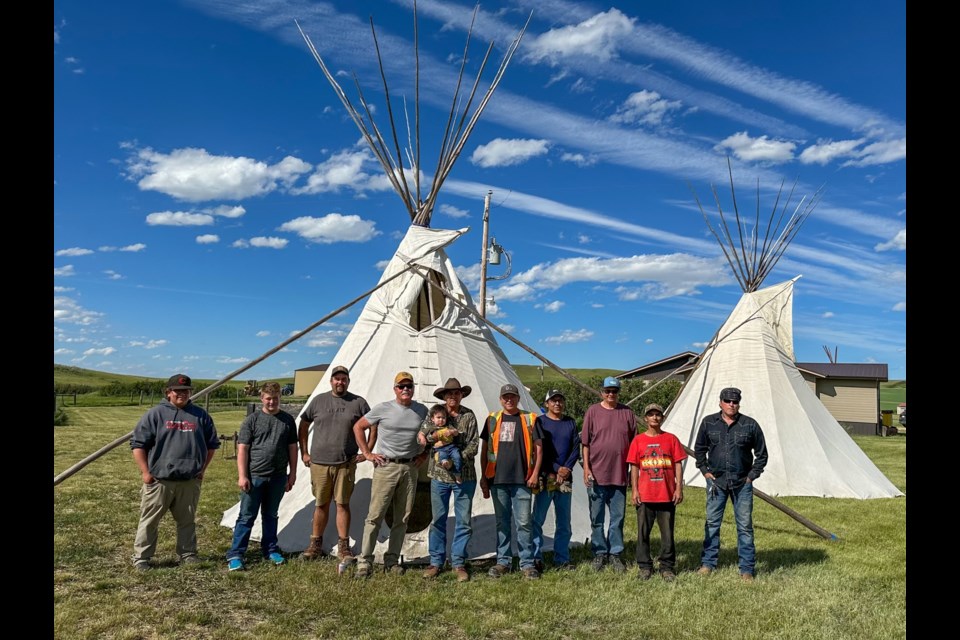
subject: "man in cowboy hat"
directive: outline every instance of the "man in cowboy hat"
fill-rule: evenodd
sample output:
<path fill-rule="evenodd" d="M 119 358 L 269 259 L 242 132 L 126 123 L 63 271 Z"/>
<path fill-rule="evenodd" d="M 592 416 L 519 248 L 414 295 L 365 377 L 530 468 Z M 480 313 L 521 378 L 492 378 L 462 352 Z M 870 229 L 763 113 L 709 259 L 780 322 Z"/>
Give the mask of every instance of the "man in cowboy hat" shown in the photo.
<path fill-rule="evenodd" d="M 457 378 L 449 378 L 444 385 L 432 392 L 436 398 L 444 402 L 448 414 L 447 427 L 453 429 L 453 443 L 458 447 L 462 460 L 461 482 L 457 483 L 450 470 L 436 463 L 433 456 L 429 458 L 428 475 L 431 479 L 431 502 L 433 519 L 430 526 L 428 547 L 430 555 L 430 565 L 423 573 L 424 578 L 433 579 L 442 571 L 446 560 L 447 534 L 447 520 L 451 494 L 454 500 L 455 528 L 450 557 L 452 566 L 460 583 L 470 579 L 465 564 L 467 557 L 467 548 L 472 532 L 471 520 L 473 499 L 477 484 L 477 477 L 474 460 L 479 448 L 479 430 L 474 412 L 461 404 L 462 399 L 470 395 L 472 388 L 467 385 L 461 385 Z M 428 447 L 434 445 L 430 419 L 424 421 L 420 431 L 421 443 Z"/>

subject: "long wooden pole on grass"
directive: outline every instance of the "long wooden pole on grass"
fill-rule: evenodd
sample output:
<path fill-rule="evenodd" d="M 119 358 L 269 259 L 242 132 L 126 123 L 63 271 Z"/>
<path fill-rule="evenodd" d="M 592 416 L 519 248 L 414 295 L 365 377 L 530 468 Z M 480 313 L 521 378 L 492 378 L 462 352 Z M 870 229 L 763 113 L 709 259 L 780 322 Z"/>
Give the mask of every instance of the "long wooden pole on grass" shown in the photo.
<path fill-rule="evenodd" d="M 319 320 L 263 354 L 250 362 L 198 392 L 191 395 L 191 402 L 210 393 L 238 375 L 249 369 L 286 346 L 299 339 L 331 318 L 335 316 L 371 294 L 411 269 L 411 265 L 379 283 L 371 289 L 358 296 L 349 302 L 328 314 Z M 54 478 L 54 486 L 56 486 L 101 456 L 132 438 L 133 432 L 131 431 L 73 465 Z"/>
<path fill-rule="evenodd" d="M 589 392 L 599 394 L 599 392 L 563 369 L 517 339 L 491 321 L 481 315 L 474 309 L 460 302 L 445 288 L 429 279 L 419 266 L 408 261 L 408 267 L 412 269 L 451 302 L 458 307 L 470 313 L 512 342 L 536 357 L 570 381 Z M 758 497 L 825 539 L 833 541 L 838 540 L 837 536 L 824 529 L 774 498 L 754 487 L 753 492 Z M 689 456 L 694 457 L 694 451 L 682 444 Z"/>

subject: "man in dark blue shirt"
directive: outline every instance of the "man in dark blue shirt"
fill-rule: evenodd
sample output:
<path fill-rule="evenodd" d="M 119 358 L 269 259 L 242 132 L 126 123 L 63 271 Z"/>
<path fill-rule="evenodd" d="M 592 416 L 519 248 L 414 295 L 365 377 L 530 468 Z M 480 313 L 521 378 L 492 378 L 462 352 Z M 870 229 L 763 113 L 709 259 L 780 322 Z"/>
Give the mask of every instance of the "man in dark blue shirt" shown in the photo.
<path fill-rule="evenodd" d="M 694 449 L 696 464 L 707 482 L 706 522 L 699 574 L 707 575 L 716 569 L 720 546 L 720 528 L 728 498 L 733 505 L 738 537 L 739 570 L 743 581 L 752 582 L 755 570 L 755 550 L 752 520 L 753 494 L 752 484 L 761 474 L 767 462 L 767 452 L 763 433 L 758 423 L 748 416 L 739 413 L 741 390 L 729 386 L 720 392 L 720 412 L 705 416 L 699 426 Z"/>

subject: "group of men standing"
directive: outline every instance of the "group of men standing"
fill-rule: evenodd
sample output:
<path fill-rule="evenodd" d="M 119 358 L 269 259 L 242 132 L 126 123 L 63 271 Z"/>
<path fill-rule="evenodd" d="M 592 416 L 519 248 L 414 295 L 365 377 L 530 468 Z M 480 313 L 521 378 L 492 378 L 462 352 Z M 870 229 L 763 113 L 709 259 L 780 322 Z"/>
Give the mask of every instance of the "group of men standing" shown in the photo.
<path fill-rule="evenodd" d="M 382 522 L 387 519 L 391 529 L 383 562 L 385 571 L 403 574 L 400 553 L 414 504 L 420 467 L 427 459 L 432 515 L 429 533 L 430 564 L 422 576 L 435 579 L 447 564 L 447 521 L 452 497 L 455 525 L 448 559 L 458 581 L 469 581 L 468 547 L 472 534 L 472 505 L 478 483 L 484 499 L 492 499 L 497 529 L 496 561 L 487 574 L 496 579 L 513 570 L 512 533 L 515 527 L 520 570 L 525 578 L 537 579 L 544 570 L 543 529 L 551 504 L 556 518 L 553 563 L 558 570 L 571 569 L 570 552 L 573 472 L 579 459 L 590 504 L 592 569 L 625 572 L 623 530 L 628 484 L 637 514 L 638 538 L 636 557 L 639 579 L 651 578 L 650 532 L 655 521 L 660 531 L 659 572 L 665 581 L 675 580 L 676 556 L 673 531 L 676 506 L 683 501 L 682 461 L 688 456 L 676 436 L 661 430 L 663 407 L 649 403 L 643 410 L 644 429 L 638 434 L 634 410 L 619 401 L 620 381 L 612 376 L 603 380 L 602 399 L 586 411 L 581 432 L 564 410 L 566 399 L 559 389 L 546 393 L 544 414 L 521 411 L 519 388 L 505 383 L 499 392 L 500 410 L 489 413 L 481 428 L 474 413 L 461 403 L 473 390 L 452 377 L 432 393 L 446 409 L 445 444 L 451 436 L 463 463 L 457 475 L 429 454 L 437 434 L 424 405 L 414 400 L 414 377 L 404 370 L 394 376 L 394 398 L 370 407 L 364 398 L 349 392 L 349 370 L 339 365 L 330 370 L 330 391 L 315 396 L 300 415 L 300 423 L 279 408 L 280 386 L 270 382 L 261 389 L 262 409 L 244 419 L 238 437 L 238 485 L 243 494 L 228 559 L 228 570 L 242 570 L 252 527 L 259 512 L 262 524 L 261 551 L 265 559 L 278 565 L 286 561 L 277 544 L 278 508 L 283 495 L 296 484 L 298 461 L 308 469 L 315 501 L 310 542 L 302 557 L 307 560 L 327 556 L 322 537 L 330 516 L 331 502 L 336 502 L 337 556 L 343 561 L 356 561 L 355 577 L 372 575 L 374 551 Z M 166 401 L 148 411 L 137 425 L 130 445 L 143 479 L 140 522 L 134 547 L 134 567 L 146 570 L 155 551 L 159 519 L 169 509 L 177 523 L 177 553 L 182 563 L 196 562 L 195 514 L 203 473 L 220 444 L 210 415 L 190 402 L 191 379 L 179 373 L 168 380 Z M 739 413 L 740 390 L 730 387 L 720 392 L 720 412 L 704 417 L 696 436 L 695 461 L 707 481 L 707 513 L 699 574 L 707 575 L 717 567 L 720 525 L 728 499 L 733 503 L 738 535 L 739 570 L 743 580 L 752 581 L 755 567 L 752 520 L 752 483 L 763 471 L 768 456 L 761 428 L 753 419 Z M 357 558 L 350 545 L 350 505 L 358 462 L 373 463 L 370 500 Z M 478 479 L 474 460 L 479 452 L 481 472 Z"/>

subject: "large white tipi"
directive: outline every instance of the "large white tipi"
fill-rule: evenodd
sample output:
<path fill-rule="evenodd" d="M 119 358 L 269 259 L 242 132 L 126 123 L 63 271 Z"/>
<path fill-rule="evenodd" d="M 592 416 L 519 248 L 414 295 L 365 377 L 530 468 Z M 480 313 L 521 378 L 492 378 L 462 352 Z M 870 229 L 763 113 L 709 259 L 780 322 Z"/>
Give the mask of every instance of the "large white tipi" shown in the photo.
<path fill-rule="evenodd" d="M 818 201 L 819 192 L 809 201 L 801 200 L 784 224 L 780 225 L 791 199 L 787 197 L 779 214 L 775 205 L 762 236 L 758 202 L 756 223 L 749 232 L 741 220 L 735 198 L 733 206 L 739 242 L 735 242 L 718 201 L 722 226 L 718 233 L 700 207 L 708 226 L 715 236 L 744 292 L 739 302 L 702 355 L 669 410 L 662 428 L 676 435 L 688 448 L 693 449 L 700 422 L 706 415 L 719 412 L 719 393 L 725 386 L 742 389 L 741 411 L 758 422 L 764 433 L 769 455 L 766 469 L 754 485 L 767 495 L 866 498 L 893 497 L 903 495 L 880 471 L 818 399 L 795 365 L 792 322 L 793 285 L 799 277 L 767 288 L 759 288 Z M 704 487 L 706 483 L 691 456 L 684 465 L 684 483 Z"/>
<path fill-rule="evenodd" d="M 473 102 L 492 47 L 487 50 L 468 98 L 459 96 L 466 62 L 466 50 L 443 137 L 439 162 L 428 189 L 421 190 L 419 102 L 414 107 L 416 135 L 406 136 L 414 147 L 400 153 L 396 126 L 387 100 L 394 145 L 388 145 L 373 121 L 372 110 L 361 95 L 362 114 L 350 102 L 305 33 L 304 38 L 325 75 L 403 201 L 412 223 L 380 280 L 381 286 L 370 297 L 330 366 L 345 365 L 350 371 L 350 391 L 365 398 L 370 405 L 395 398 L 392 390 L 395 373 L 409 370 L 415 377 L 415 400 L 429 406 L 437 401 L 431 394 L 453 376 L 473 391 L 462 403 L 476 414 L 480 427 L 490 411 L 498 410 L 500 385 L 512 382 L 521 392 L 520 409 L 538 413 L 540 404 L 528 394 L 489 329 L 475 309 L 471 298 L 443 249 L 467 231 L 431 229 L 428 225 L 441 183 L 446 178 L 520 42 L 526 26 L 508 47 L 497 73 L 480 100 Z M 314 502 L 307 470 L 302 467 L 295 488 L 283 498 L 279 512 L 279 545 L 286 552 L 305 550 L 309 543 Z M 405 562 L 427 561 L 430 514 L 429 481 L 422 466 L 416 502 L 401 553 Z M 495 556 L 496 528 L 492 503 L 478 489 L 474 499 L 470 558 Z M 373 465 L 366 462 L 358 465 L 352 499 L 350 536 L 355 547 L 362 535 L 363 521 L 368 508 Z M 573 543 L 585 542 L 590 533 L 586 491 L 581 479 L 574 478 Z M 336 544 L 335 517 L 331 517 L 322 538 L 331 551 Z M 389 530 L 386 521 L 382 526 L 374 554 L 381 561 Z M 552 512 L 544 526 L 544 550 L 552 550 L 553 533 Z M 221 524 L 233 528 L 239 509 L 238 503 L 224 513 Z M 310 398 L 330 390 L 329 375 L 325 374 Z M 453 508 L 448 519 L 448 540 L 452 540 Z M 259 540 L 260 524 L 258 519 L 251 538 Z M 384 95 L 390 95 L 384 78 Z"/>
<path fill-rule="evenodd" d="M 491 330 L 474 314 L 464 310 L 474 305 L 442 248 L 466 232 L 434 229 L 412 225 L 380 279 L 382 283 L 405 269 L 409 261 L 427 270 L 432 281 L 447 290 L 463 307 L 450 303 L 415 272 L 406 272 L 373 293 L 330 365 L 344 365 L 351 371 L 350 391 L 364 397 L 370 405 L 393 399 L 392 382 L 397 371 L 408 370 L 415 376 L 415 400 L 429 406 L 437 401 L 431 394 L 452 376 L 473 390 L 462 403 L 476 414 L 480 426 L 490 411 L 499 410 L 499 387 L 507 382 L 517 386 L 521 394 L 520 408 L 537 412 L 539 404 L 528 394 L 498 345 Z M 279 513 L 279 544 L 284 551 L 299 551 L 308 547 L 314 506 L 308 471 L 301 467 L 297 484 L 283 499 Z M 429 481 L 422 466 L 417 501 L 401 553 L 409 563 L 429 557 L 427 536 L 430 518 Z M 496 530 L 491 499 L 484 500 L 478 488 L 473 502 L 473 534 L 469 553 L 474 559 L 495 554 Z M 368 502 L 373 464 L 361 463 L 357 468 L 355 492 L 351 501 L 351 539 L 360 540 Z M 590 533 L 586 491 L 580 479 L 574 478 L 573 541 L 584 541 Z M 322 538 L 332 550 L 338 537 L 332 515 Z M 553 532 L 552 517 L 548 517 L 544 530 L 546 551 L 552 549 Z M 239 506 L 235 505 L 224 513 L 221 525 L 234 526 Z M 378 561 L 386 547 L 388 529 L 384 524 L 375 552 Z M 310 397 L 331 390 L 327 372 Z M 451 508 L 448 524 L 452 541 L 453 513 Z M 252 537 L 259 539 L 259 520 Z"/>

